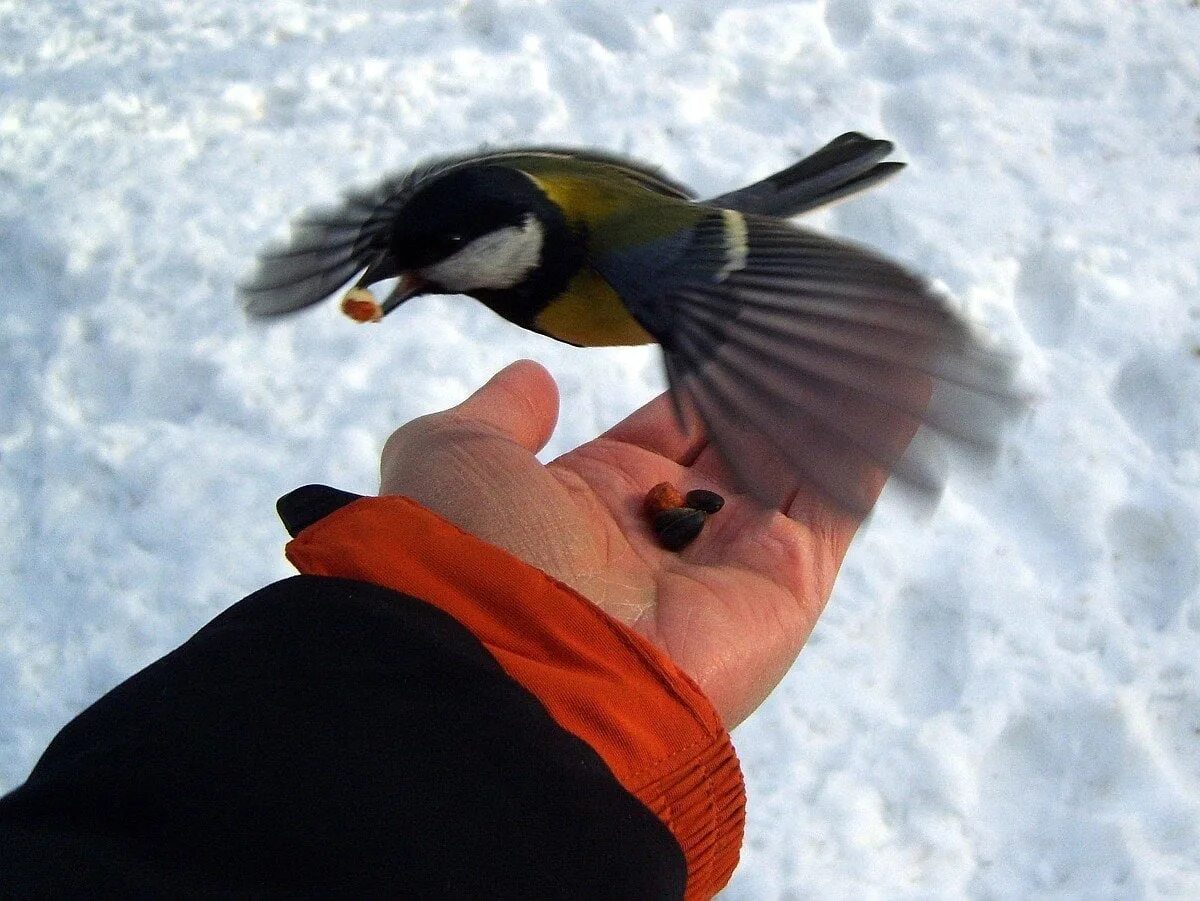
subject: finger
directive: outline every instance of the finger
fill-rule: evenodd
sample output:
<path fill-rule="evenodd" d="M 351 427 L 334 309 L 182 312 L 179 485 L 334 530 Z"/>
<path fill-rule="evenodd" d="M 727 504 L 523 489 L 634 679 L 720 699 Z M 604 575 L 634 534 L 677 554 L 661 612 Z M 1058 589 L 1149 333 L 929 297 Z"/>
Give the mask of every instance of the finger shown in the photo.
<path fill-rule="evenodd" d="M 437 496 L 446 472 L 446 455 L 467 450 L 493 464 L 502 459 L 521 465 L 533 459 L 532 455 L 545 445 L 553 431 L 558 411 L 558 391 L 552 376 L 537 363 L 523 359 L 507 366 L 457 406 L 418 418 L 398 428 L 388 439 L 381 455 L 381 494 L 406 494 L 413 497 Z"/>
<path fill-rule="evenodd" d="M 707 437 L 695 417 L 685 412 L 689 420 L 686 428 L 681 428 L 669 393 L 664 393 L 650 401 L 600 436 L 600 440 L 613 441 L 632 445 L 668 459 L 680 465 L 690 466 L 707 445 Z"/>
<path fill-rule="evenodd" d="M 782 510 L 788 518 L 822 537 L 839 564 L 867 514 L 852 512 L 834 503 L 811 483 L 800 482 Z M 913 444 L 920 424 L 917 419 L 894 412 L 877 410 L 872 412 L 875 419 L 874 426 L 881 444 L 889 446 L 897 459 L 906 458 L 908 466 L 902 464 L 900 472 L 921 472 L 935 469 L 940 447 L 935 443 L 927 447 Z M 859 468 L 858 475 L 868 508 L 874 507 L 889 478 L 889 470 L 884 466 L 866 465 Z M 928 405 L 932 392 L 932 381 L 919 373 L 907 385 L 916 404 Z M 846 410 L 853 410 L 851 398 L 846 398 Z M 925 498 L 930 496 L 919 492 L 913 498 Z"/>
<path fill-rule="evenodd" d="M 700 451 L 690 465 L 692 473 L 723 493 L 738 493 L 738 482 L 736 474 L 726 462 L 724 455 L 715 444 L 708 442 Z"/>
<path fill-rule="evenodd" d="M 521 360 L 507 366 L 460 404 L 434 417 L 447 416 L 459 421 L 466 420 L 483 426 L 488 430 L 511 440 L 532 453 L 540 451 L 551 438 L 558 417 L 559 399 L 557 386 L 549 372 L 539 364 L 530 360 Z"/>
<path fill-rule="evenodd" d="M 835 504 L 810 484 L 801 484 L 796 488 L 783 511 L 788 518 L 811 534 L 818 538 L 818 543 L 828 551 L 835 566 L 840 564 L 864 518 L 858 514 L 849 512 Z"/>

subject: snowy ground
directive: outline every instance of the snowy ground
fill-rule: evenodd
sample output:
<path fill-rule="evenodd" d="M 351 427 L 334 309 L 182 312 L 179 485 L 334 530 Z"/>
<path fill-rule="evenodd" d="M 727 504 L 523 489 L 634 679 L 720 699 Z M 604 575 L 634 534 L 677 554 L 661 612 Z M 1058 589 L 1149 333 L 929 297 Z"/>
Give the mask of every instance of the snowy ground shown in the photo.
<path fill-rule="evenodd" d="M 703 2 L 699 0 L 394 2 L 0 0 L 0 673 L 0 791 L 18 783 L 59 726 L 118 680 L 171 648 L 240 595 L 286 573 L 274 498 L 309 480 L 372 492 L 380 443 L 397 423 L 456 401 L 504 362 L 531 355 L 557 374 L 568 411 L 551 451 L 570 449 L 662 388 L 651 351 L 575 351 L 515 330 L 463 300 L 425 300 L 379 328 L 356 327 L 331 308 L 266 328 L 247 325 L 231 293 L 256 248 L 302 206 L 430 154 L 512 142 L 578 143 L 633 153 L 712 193 L 760 175 L 849 128 L 892 138 L 911 167 L 888 186 L 811 221 L 874 245 L 941 280 L 972 314 L 1022 354 L 1038 399 L 989 481 L 957 481 L 930 521 L 887 501 L 855 545 L 826 618 L 784 686 L 735 736 L 750 784 L 749 837 L 728 898 L 1200 897 L 1200 29 L 1196 0 Z"/>

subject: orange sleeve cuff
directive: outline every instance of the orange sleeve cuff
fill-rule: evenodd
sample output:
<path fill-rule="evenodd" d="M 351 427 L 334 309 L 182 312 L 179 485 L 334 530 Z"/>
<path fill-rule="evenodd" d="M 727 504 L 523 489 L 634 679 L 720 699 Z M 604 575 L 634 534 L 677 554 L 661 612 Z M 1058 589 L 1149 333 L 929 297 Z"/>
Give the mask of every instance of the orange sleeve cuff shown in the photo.
<path fill-rule="evenodd" d="M 709 898 L 727 883 L 737 863 L 744 829 L 745 794 L 742 774 L 728 734 L 702 691 L 660 649 L 553 578 L 496 547 L 466 533 L 405 497 L 394 496 L 356 500 L 304 529 L 287 547 L 287 556 L 301 573 L 357 579 L 412 595 L 443 610 L 468 628 L 488 649 L 508 675 L 537 697 L 560 726 L 585 741 L 598 753 L 624 788 L 645 804 L 671 830 L 686 855 L 688 867 L 687 899 Z"/>

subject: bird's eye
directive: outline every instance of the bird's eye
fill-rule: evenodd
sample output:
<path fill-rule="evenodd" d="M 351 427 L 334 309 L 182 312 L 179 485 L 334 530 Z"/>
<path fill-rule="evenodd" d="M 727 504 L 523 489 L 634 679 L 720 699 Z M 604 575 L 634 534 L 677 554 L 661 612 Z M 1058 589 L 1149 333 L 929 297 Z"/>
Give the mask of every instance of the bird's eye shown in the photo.
<path fill-rule="evenodd" d="M 452 245 L 460 245 L 463 241 L 463 236 L 459 234 L 452 234 L 446 237 L 447 242 Z"/>

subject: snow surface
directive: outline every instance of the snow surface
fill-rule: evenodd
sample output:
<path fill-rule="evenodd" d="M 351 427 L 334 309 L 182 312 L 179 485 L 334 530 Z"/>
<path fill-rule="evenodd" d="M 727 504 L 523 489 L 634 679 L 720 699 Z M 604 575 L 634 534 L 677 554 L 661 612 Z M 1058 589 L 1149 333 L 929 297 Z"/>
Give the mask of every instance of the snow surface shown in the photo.
<path fill-rule="evenodd" d="M 910 168 L 889 185 L 809 221 L 876 246 L 940 280 L 973 316 L 1021 353 L 1037 398 L 989 480 L 958 480 L 930 520 L 889 499 L 855 544 L 825 619 L 784 685 L 735 735 L 750 787 L 748 842 L 727 898 L 1200 897 L 1200 273 L 1200 4 L 1193 0 L 703 2 L 699 0 L 394 2 L 11 0 L 0 2 L 0 596 L 0 790 L 19 783 L 60 725 L 120 679 L 164 653 L 241 595 L 287 573 L 273 500 L 305 481 L 373 492 L 379 447 L 394 425 L 455 402 L 508 360 L 534 356 L 557 374 L 568 410 L 550 453 L 577 445 L 663 388 L 651 350 L 576 351 L 512 328 L 462 298 L 422 301 L 379 328 L 356 327 L 331 307 L 263 328 L 245 322 L 232 293 L 256 249 L 302 207 L 433 153 L 531 141 L 590 145 L 637 155 L 714 194 L 761 175 L 849 128 L 894 139 Z"/>

